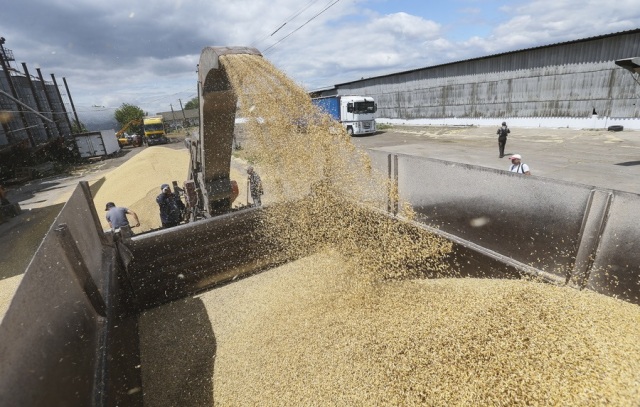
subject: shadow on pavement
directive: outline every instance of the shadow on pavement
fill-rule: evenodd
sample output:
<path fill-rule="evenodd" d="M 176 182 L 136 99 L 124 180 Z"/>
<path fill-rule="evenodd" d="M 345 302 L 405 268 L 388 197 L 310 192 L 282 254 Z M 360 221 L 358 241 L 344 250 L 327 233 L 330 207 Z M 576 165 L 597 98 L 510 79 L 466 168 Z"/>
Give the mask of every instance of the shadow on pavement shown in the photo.
<path fill-rule="evenodd" d="M 0 251 L 4 252 L 0 259 L 0 280 L 15 276 L 24 273 L 32 258 L 50 227 L 61 210 L 64 204 L 58 204 L 51 206 L 28 210 L 23 210 L 22 213 L 0 226 Z"/>
<path fill-rule="evenodd" d="M 626 162 L 617 163 L 614 165 L 625 166 L 631 166 L 640 165 L 640 161 L 630 161 Z"/>

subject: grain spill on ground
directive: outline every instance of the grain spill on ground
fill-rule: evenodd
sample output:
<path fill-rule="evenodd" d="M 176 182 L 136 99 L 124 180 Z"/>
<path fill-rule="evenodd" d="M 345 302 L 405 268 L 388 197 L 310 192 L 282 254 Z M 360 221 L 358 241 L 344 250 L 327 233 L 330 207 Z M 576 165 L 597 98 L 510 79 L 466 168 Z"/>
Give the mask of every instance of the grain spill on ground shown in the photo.
<path fill-rule="evenodd" d="M 442 261 L 452 245 L 405 222 L 395 222 L 375 211 L 385 209 L 388 197 L 396 193 L 380 174 L 374 173 L 366 155 L 355 149 L 340 126 L 315 111 L 305 92 L 260 57 L 244 55 L 220 57 L 239 98 L 240 115 L 249 119 L 245 146 L 269 193 L 270 210 L 263 220 L 265 241 L 299 259 L 194 297 L 143 312 L 139 320 L 145 405 L 295 406 L 300 405 L 501 405 L 635 406 L 640 398 L 640 307 L 601 295 L 526 280 L 462 279 Z M 401 218 L 412 219 L 411 208 L 401 204 Z"/>

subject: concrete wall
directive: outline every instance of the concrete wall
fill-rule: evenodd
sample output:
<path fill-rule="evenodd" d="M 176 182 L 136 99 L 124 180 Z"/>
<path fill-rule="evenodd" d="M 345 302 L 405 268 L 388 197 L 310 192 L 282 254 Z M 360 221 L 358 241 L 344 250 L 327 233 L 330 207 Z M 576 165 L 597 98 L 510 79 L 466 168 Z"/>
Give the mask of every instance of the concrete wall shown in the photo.
<path fill-rule="evenodd" d="M 548 179 L 543 177 L 520 175 L 498 170 L 432 159 L 395 154 L 390 160 L 387 153 L 371 151 L 373 164 L 381 171 L 388 173 L 390 162 L 392 178 L 397 173 L 400 200 L 410 203 L 419 216 L 419 221 L 434 228 L 453 240 L 476 249 L 529 274 L 539 275 L 548 280 L 589 289 L 640 304 L 640 230 L 635 223 L 640 205 L 640 195 Z"/>

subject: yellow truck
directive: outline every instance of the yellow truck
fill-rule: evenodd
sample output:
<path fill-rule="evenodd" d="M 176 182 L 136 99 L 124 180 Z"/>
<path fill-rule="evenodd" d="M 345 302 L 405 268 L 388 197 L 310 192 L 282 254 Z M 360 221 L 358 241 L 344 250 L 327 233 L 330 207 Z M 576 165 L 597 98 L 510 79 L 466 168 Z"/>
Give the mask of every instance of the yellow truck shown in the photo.
<path fill-rule="evenodd" d="M 148 116 L 143 118 L 144 136 L 149 146 L 161 144 L 167 144 L 169 140 L 168 139 L 165 132 L 163 117 L 161 116 Z"/>

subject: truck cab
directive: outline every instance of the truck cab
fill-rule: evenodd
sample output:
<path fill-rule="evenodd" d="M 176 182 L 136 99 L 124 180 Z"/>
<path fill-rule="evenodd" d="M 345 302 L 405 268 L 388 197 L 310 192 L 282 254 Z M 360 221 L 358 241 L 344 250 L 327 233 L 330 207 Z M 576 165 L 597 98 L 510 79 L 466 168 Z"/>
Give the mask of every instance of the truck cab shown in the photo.
<path fill-rule="evenodd" d="M 144 135 L 148 145 L 150 146 L 162 144 L 167 144 L 169 140 L 166 135 L 165 131 L 163 118 L 160 116 L 155 116 L 153 117 L 146 117 L 143 119 Z"/>
<path fill-rule="evenodd" d="M 359 96 L 329 96 L 329 97 L 312 98 L 312 102 L 335 120 L 341 123 L 350 136 L 357 135 L 372 134 L 376 132 L 375 114 L 377 110 L 377 106 L 373 97 Z"/>
<path fill-rule="evenodd" d="M 376 132 L 375 115 L 377 108 L 376 103 L 372 97 L 350 96 L 343 96 L 340 101 L 341 116 L 341 120 L 349 135 L 371 134 Z"/>

